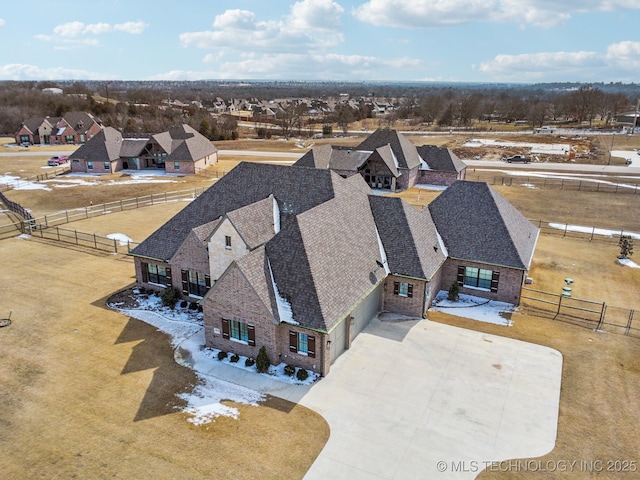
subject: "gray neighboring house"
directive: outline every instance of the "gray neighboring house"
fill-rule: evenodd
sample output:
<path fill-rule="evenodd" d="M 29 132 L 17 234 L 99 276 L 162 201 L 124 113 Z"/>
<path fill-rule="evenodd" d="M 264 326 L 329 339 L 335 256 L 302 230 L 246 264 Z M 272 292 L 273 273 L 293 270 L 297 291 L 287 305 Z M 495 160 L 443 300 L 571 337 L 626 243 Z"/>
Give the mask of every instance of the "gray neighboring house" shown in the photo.
<path fill-rule="evenodd" d="M 461 292 L 495 300 L 516 304 L 520 302 L 521 290 L 531 264 L 539 233 L 539 229 L 530 222 L 508 201 L 485 183 L 464 181 L 458 181 L 449 187 L 428 205 L 428 209 L 447 248 L 448 256 L 442 272 L 442 284 L 447 290 L 453 282 L 457 282 Z"/>
<path fill-rule="evenodd" d="M 392 129 L 378 129 L 357 146 L 352 147 L 324 145 L 314 148 L 301 157 L 293 166 L 300 167 L 307 167 L 332 170 L 344 177 L 360 174 L 371 188 L 394 192 L 412 187 L 416 184 L 427 184 L 447 186 L 458 180 L 465 180 L 467 165 L 448 148 L 431 145 L 414 146 L 406 136 Z"/>
<path fill-rule="evenodd" d="M 431 209 L 417 210 L 400 199 L 373 195 L 359 174 L 345 178 L 328 169 L 291 167 L 242 162 L 132 250 L 138 286 L 159 291 L 170 286 L 177 289 L 183 298 L 203 305 L 206 346 L 255 358 L 260 347 L 264 345 L 272 363 L 284 362 L 327 375 L 333 362 L 350 346 L 353 340 L 379 311 L 390 311 L 422 318 L 437 292 L 446 287 L 450 277 L 447 268 L 457 268 L 459 263 L 484 271 L 499 272 L 490 285 L 480 283 L 472 288 L 475 295 L 514 301 L 537 239 L 537 229 L 487 186 L 477 191 L 474 183 L 458 182 L 451 187 L 453 193 Z M 452 233 L 457 228 L 470 243 L 481 237 L 497 244 L 498 248 L 490 257 L 481 249 L 462 250 Z M 448 215 L 449 201 L 461 201 L 473 219 L 487 216 L 486 224 L 458 220 L 456 208 Z M 468 200 L 467 195 L 478 196 L 478 204 Z M 514 248 L 521 263 L 514 262 Z M 502 250 L 507 258 L 501 261 Z"/>
<path fill-rule="evenodd" d="M 422 184 L 426 184 L 448 186 L 459 180 L 465 180 L 467 165 L 454 154 L 449 148 L 432 145 L 423 145 L 417 147 L 418 154 L 427 166 L 420 169 L 419 176 L 417 183 Z"/>
<path fill-rule="evenodd" d="M 72 172 L 103 173 L 111 173 L 125 169 L 141 170 L 146 169 L 162 169 L 169 173 L 184 174 L 194 174 L 210 165 L 217 163 L 218 156 L 216 147 L 205 137 L 187 124 L 173 126 L 167 131 L 144 138 L 124 138 L 121 132 L 111 127 L 106 127 L 85 144 L 80 147 L 70 156 Z"/>

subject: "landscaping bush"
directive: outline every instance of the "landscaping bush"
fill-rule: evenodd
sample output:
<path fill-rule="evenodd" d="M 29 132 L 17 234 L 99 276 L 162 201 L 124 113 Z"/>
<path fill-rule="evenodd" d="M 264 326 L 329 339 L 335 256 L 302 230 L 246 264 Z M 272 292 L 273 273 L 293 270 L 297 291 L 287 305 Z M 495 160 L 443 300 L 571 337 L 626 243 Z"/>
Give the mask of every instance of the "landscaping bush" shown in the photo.
<path fill-rule="evenodd" d="M 293 366 L 289 364 L 286 364 L 284 368 L 284 372 L 287 376 L 292 377 L 295 372 L 296 368 Z"/>
<path fill-rule="evenodd" d="M 222 361 L 223 360 L 226 358 L 227 358 L 227 352 L 223 351 L 219 351 L 217 355 L 218 360 Z"/>
<path fill-rule="evenodd" d="M 199 304 L 198 303 L 198 307 L 197 311 L 200 313 L 204 312 L 203 311 L 203 306 Z"/>
<path fill-rule="evenodd" d="M 179 300 L 180 294 L 177 289 L 171 287 L 167 287 L 161 292 L 160 296 L 163 305 L 169 307 L 173 310 L 178 300 Z"/>
<path fill-rule="evenodd" d="M 296 376 L 299 381 L 303 381 L 307 379 L 308 378 L 308 374 L 307 370 L 301 368 L 297 370 Z"/>
<path fill-rule="evenodd" d="M 189 303 L 185 300 L 182 300 L 180 303 L 180 307 L 182 308 L 186 308 L 188 304 Z"/>
<path fill-rule="evenodd" d="M 260 349 L 256 359 L 256 369 L 258 373 L 266 373 L 268 370 L 271 362 L 267 353 L 264 345 Z"/>
<path fill-rule="evenodd" d="M 454 281 L 450 287 L 448 291 L 448 295 L 447 296 L 448 300 L 453 301 L 458 301 L 459 299 L 459 287 L 457 281 Z"/>
<path fill-rule="evenodd" d="M 245 362 L 245 366 L 247 367 L 251 367 L 251 366 L 255 365 L 255 360 L 252 358 L 246 358 Z"/>
<path fill-rule="evenodd" d="M 193 311 L 197 310 L 198 308 L 198 304 L 195 302 L 191 302 L 189 305 L 189 309 Z"/>
<path fill-rule="evenodd" d="M 235 353 L 231 356 L 230 361 L 232 363 L 237 363 L 239 361 L 240 357 Z"/>

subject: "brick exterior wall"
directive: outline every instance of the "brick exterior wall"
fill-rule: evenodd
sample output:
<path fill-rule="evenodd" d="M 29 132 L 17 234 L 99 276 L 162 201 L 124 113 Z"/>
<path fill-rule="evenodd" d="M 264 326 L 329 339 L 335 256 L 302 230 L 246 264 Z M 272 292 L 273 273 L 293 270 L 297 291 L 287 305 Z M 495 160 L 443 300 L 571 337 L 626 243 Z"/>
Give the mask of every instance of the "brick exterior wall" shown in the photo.
<path fill-rule="evenodd" d="M 460 293 L 477 296 L 479 297 L 518 305 L 520 301 L 521 291 L 526 275 L 524 271 L 506 267 L 496 266 L 462 260 L 451 259 L 447 259 L 443 267 L 442 288 L 448 290 L 452 283 L 457 280 L 458 266 L 473 267 L 491 270 L 499 272 L 500 276 L 498 286 L 498 291 L 494 293 L 487 290 L 460 286 L 459 289 Z"/>
<path fill-rule="evenodd" d="M 449 186 L 455 182 L 456 180 L 460 180 L 464 179 L 464 169 L 460 174 L 456 174 L 456 172 L 443 172 L 428 170 L 420 170 L 419 178 L 417 183 L 434 185 Z"/>
<path fill-rule="evenodd" d="M 326 349 L 326 335 L 297 326 L 285 324 L 276 325 L 277 336 L 278 357 L 271 359 L 276 363 L 282 362 L 307 369 L 325 375 L 329 372 L 322 369 L 323 361 L 327 354 Z M 315 358 L 310 356 L 291 351 L 289 347 L 289 339 L 290 331 L 297 333 L 302 332 L 315 337 Z"/>
<path fill-rule="evenodd" d="M 420 318 L 423 318 L 425 313 L 425 290 L 427 282 L 420 280 L 390 275 L 385 280 L 383 290 L 383 301 L 382 310 Z M 413 290 L 412 297 L 406 297 L 394 294 L 394 282 L 408 283 L 413 285 Z"/>
<path fill-rule="evenodd" d="M 398 169 L 402 174 L 397 179 L 397 184 L 396 188 L 404 190 L 410 188 L 416 184 L 418 180 L 418 175 L 419 171 L 418 167 L 417 167 L 410 170 L 406 169 Z"/>
<path fill-rule="evenodd" d="M 245 356 L 256 358 L 260 347 L 264 345 L 272 363 L 277 363 L 282 350 L 278 344 L 278 327 L 274 322 L 274 318 L 237 267 L 233 266 L 218 282 L 205 298 L 204 307 L 205 343 L 207 347 L 215 348 Z M 255 329 L 255 347 L 234 340 L 222 338 L 222 318 L 254 325 Z"/>
<path fill-rule="evenodd" d="M 146 259 L 142 259 L 138 257 L 134 257 L 134 265 L 136 278 L 136 282 L 138 286 L 151 289 L 157 292 L 163 291 L 166 286 L 152 283 L 144 282 L 144 278 L 142 266 L 143 263 L 152 264 L 158 265 L 171 268 L 172 280 L 175 287 L 175 278 L 174 280 L 175 273 L 169 264 L 165 262 L 159 262 L 151 260 Z M 178 277 L 179 275 L 179 269 L 178 271 Z M 179 290 L 181 289 L 177 287 Z"/>
<path fill-rule="evenodd" d="M 198 271 L 210 276 L 210 268 L 208 252 L 205 244 L 192 232 L 190 234 L 171 260 L 172 265 L 174 265 L 176 270 L 175 275 L 172 269 L 172 275 L 174 278 L 174 286 L 181 290 L 181 276 L 180 271 L 181 269 Z"/>

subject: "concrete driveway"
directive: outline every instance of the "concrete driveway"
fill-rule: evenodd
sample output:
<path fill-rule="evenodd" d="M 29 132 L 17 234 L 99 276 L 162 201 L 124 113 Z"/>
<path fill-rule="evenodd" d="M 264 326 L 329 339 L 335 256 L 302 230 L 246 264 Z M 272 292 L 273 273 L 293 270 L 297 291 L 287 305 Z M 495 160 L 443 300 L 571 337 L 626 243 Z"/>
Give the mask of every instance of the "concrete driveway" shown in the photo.
<path fill-rule="evenodd" d="M 315 410 L 328 421 L 331 431 L 328 442 L 304 478 L 308 480 L 343 479 L 353 480 L 468 479 L 473 478 L 490 463 L 502 460 L 541 456 L 553 449 L 556 439 L 563 356 L 558 351 L 542 346 L 424 320 L 382 321 L 375 319 L 354 341 L 351 348 L 334 363 L 328 376 L 312 386 L 295 386 L 216 362 L 208 374 L 298 403 Z"/>
<path fill-rule="evenodd" d="M 553 449 L 556 437 L 562 365 L 562 354 L 550 348 L 423 320 L 387 323 L 375 319 L 355 340 L 351 349 L 334 364 L 329 375 L 310 390 L 299 402 L 324 416 L 331 428 L 330 439 L 304 479 L 421 479 L 474 478 L 485 466 L 485 462 L 542 455 Z"/>

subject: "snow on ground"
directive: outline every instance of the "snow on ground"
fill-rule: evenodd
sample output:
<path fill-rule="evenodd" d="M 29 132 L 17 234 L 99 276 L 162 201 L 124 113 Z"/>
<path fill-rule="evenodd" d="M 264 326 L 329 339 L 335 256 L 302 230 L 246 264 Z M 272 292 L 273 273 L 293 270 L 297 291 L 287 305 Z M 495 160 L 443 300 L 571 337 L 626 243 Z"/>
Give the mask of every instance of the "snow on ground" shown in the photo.
<path fill-rule="evenodd" d="M 447 189 L 447 186 L 438 185 L 426 184 L 415 184 L 414 186 L 417 188 L 421 189 L 437 191 L 443 191 Z"/>
<path fill-rule="evenodd" d="M 51 189 L 41 183 L 36 182 L 32 182 L 24 180 L 19 177 L 8 175 L 0 175 L 0 185 L 7 185 L 11 186 L 15 190 L 43 190 L 50 191 Z"/>
<path fill-rule="evenodd" d="M 548 223 L 549 227 L 556 229 L 569 231 L 589 234 L 593 234 L 602 236 L 613 237 L 619 237 L 621 234 L 628 235 L 635 239 L 640 239 L 640 233 L 628 232 L 629 231 L 614 230 L 590 227 L 564 224 L 558 223 Z"/>
<path fill-rule="evenodd" d="M 108 305 L 126 315 L 141 320 L 155 327 L 170 336 L 172 345 L 177 349 L 174 354 L 177 361 L 195 371 L 199 380 L 198 384 L 191 393 L 177 395 L 188 403 L 181 410 L 191 415 L 190 422 L 199 425 L 207 423 L 219 416 L 237 417 L 239 413 L 237 409 L 220 403 L 224 400 L 245 404 L 256 405 L 265 398 L 263 393 L 222 380 L 208 374 L 222 363 L 238 368 L 255 372 L 255 366 L 246 366 L 247 358 L 240 355 L 237 362 L 231 362 L 231 354 L 222 360 L 217 360 L 220 350 L 205 348 L 203 314 L 188 307 L 182 307 L 179 301 L 174 310 L 162 305 L 162 300 L 156 295 L 142 295 L 137 293 L 136 298 L 139 305 L 135 308 L 123 308 L 122 304 L 115 303 Z M 266 375 L 287 383 L 306 385 L 313 383 L 320 377 L 311 371 L 306 381 L 299 381 L 294 377 L 290 377 L 284 373 L 285 363 L 270 367 Z"/>
<path fill-rule="evenodd" d="M 466 147 L 484 147 L 488 146 L 495 147 L 521 147 L 530 148 L 530 153 L 535 154 L 544 154 L 567 155 L 571 150 L 571 146 L 568 144 L 552 144 L 538 143 L 518 142 L 514 142 L 492 139 L 469 139 L 461 146 Z"/>
<path fill-rule="evenodd" d="M 623 158 L 627 160 L 630 167 L 636 167 L 640 166 L 640 156 L 637 151 L 619 150 L 611 151 L 611 156 L 616 157 Z"/>
<path fill-rule="evenodd" d="M 429 310 L 442 312 L 457 316 L 500 325 L 510 326 L 512 323 L 508 317 L 515 309 L 515 305 L 507 303 L 495 301 L 460 293 L 458 302 L 448 300 L 446 291 L 441 290 L 436 296 Z"/>
<path fill-rule="evenodd" d="M 132 242 L 133 242 L 133 240 L 124 234 L 120 233 L 113 233 L 107 235 L 107 238 L 113 239 L 118 241 L 120 245 L 127 245 Z"/>
<path fill-rule="evenodd" d="M 631 260 L 627 258 L 622 258 L 624 259 L 618 259 L 618 263 L 622 264 L 620 265 L 628 266 L 632 268 L 640 268 L 640 265 L 637 264 Z"/>
<path fill-rule="evenodd" d="M 631 189 L 635 191 L 637 188 L 637 184 L 628 184 L 610 181 L 597 178 L 600 175 L 580 174 L 572 174 L 552 172 L 527 171 L 521 170 L 501 170 L 492 170 L 490 171 L 498 172 L 516 177 L 525 177 L 548 178 L 563 180 L 567 180 L 596 183 Z M 625 177 L 632 179 L 637 180 L 637 177 Z"/>

